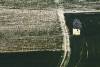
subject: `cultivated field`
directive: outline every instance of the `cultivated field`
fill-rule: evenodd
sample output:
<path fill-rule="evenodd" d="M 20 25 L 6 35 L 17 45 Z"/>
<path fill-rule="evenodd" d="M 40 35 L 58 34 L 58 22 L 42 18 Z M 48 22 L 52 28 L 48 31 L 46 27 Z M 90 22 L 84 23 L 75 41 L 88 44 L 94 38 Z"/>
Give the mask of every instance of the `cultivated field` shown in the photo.
<path fill-rule="evenodd" d="M 59 20 L 58 21 L 58 16 L 56 10 L 34 10 L 18 9 L 1 9 L 0 12 L 0 52 L 13 51 L 32 51 L 49 50 L 62 50 L 63 38 L 62 32 Z"/>
<path fill-rule="evenodd" d="M 56 8 L 57 6 L 54 1 L 55 0 L 0 0 L 0 4 L 2 8 L 3 7 L 4 9 L 4 7 L 14 9 L 20 9 L 24 8 L 25 10 L 25 8 L 30 9 L 42 9 L 46 8 L 44 9 L 49 8 Z"/>

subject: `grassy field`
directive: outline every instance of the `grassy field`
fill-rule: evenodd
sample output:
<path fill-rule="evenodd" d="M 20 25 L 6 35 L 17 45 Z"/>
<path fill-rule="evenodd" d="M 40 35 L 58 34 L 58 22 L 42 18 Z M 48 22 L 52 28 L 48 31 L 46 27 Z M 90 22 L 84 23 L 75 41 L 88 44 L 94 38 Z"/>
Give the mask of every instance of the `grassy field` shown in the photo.
<path fill-rule="evenodd" d="M 50 7 L 55 8 L 56 6 L 55 2 L 53 1 L 55 0 L 0 0 L 0 5 L 3 6 L 4 6 L 15 9 L 17 8 L 17 9 L 22 8 L 26 7 L 25 8 L 38 9 Z"/>

